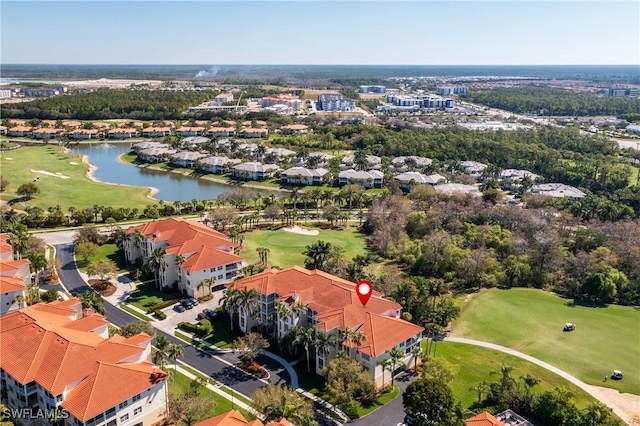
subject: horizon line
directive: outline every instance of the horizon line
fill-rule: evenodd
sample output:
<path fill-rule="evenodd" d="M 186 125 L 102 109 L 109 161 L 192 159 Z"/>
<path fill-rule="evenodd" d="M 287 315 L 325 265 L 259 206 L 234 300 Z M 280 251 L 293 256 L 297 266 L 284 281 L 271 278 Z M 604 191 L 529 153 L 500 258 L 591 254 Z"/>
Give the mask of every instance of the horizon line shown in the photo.
<path fill-rule="evenodd" d="M 227 66 L 374 66 L 385 67 L 426 66 L 444 67 L 461 66 L 490 66 L 494 67 L 499 66 L 637 66 L 640 73 L 640 64 L 635 64 L 631 63 L 627 64 L 591 64 L 587 63 L 575 64 L 562 64 L 556 63 L 534 64 L 375 64 L 371 63 L 363 64 L 340 64 L 332 63 L 322 64 L 316 63 L 310 64 L 298 63 L 294 64 L 282 63 L 266 63 L 244 64 L 234 64 L 230 63 L 222 64 L 199 64 L 195 63 L 191 64 L 177 63 L 34 63 L 26 62 L 24 63 L 0 63 L 0 67 L 4 66 L 27 65 L 31 66 L 36 65 L 42 65 L 49 66 L 53 65 L 72 66 L 82 65 L 103 66 L 107 65 L 110 66 L 202 66 L 206 67 Z"/>

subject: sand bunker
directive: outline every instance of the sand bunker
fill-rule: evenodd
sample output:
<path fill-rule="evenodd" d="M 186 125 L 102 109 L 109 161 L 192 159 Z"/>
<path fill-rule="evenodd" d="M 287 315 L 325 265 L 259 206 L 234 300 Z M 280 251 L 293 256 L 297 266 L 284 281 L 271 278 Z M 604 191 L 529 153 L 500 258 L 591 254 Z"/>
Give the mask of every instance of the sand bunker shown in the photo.
<path fill-rule="evenodd" d="M 45 175 L 62 178 L 63 179 L 70 179 L 70 177 L 62 174 L 63 173 L 52 173 L 47 171 L 41 170 L 31 170 L 31 172 Z"/>
<path fill-rule="evenodd" d="M 283 228 L 285 231 L 304 235 L 316 236 L 320 234 L 318 230 L 309 230 L 301 228 L 297 226 L 288 226 Z"/>
<path fill-rule="evenodd" d="M 78 165 L 78 163 L 76 162 L 69 162 L 69 164 L 74 165 Z"/>
<path fill-rule="evenodd" d="M 13 158 L 9 157 L 4 157 L 5 160 L 13 160 Z"/>

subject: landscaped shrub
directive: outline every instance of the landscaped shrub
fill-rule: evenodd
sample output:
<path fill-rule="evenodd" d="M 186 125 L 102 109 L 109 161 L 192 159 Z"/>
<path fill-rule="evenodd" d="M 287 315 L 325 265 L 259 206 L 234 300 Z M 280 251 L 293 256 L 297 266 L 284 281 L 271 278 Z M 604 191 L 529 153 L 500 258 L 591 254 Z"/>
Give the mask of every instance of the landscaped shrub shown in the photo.
<path fill-rule="evenodd" d="M 147 313 L 154 313 L 155 310 L 160 310 L 170 306 L 179 302 L 179 300 L 177 299 L 171 299 L 173 300 L 169 300 L 161 302 L 160 302 L 152 306 L 148 309 Z"/>
<path fill-rule="evenodd" d="M 211 295 L 207 295 L 197 299 L 201 302 L 204 302 L 212 300 L 213 296 Z"/>
<path fill-rule="evenodd" d="M 351 419 L 355 419 L 359 418 L 357 403 L 353 400 L 346 403 L 341 404 L 339 407 L 344 413 L 346 415 Z"/>
<path fill-rule="evenodd" d="M 197 329 L 197 333 L 199 337 L 203 337 L 203 338 L 210 334 L 213 330 L 213 328 L 210 321 L 206 319 L 203 319 L 199 321 L 199 325 Z"/>
<path fill-rule="evenodd" d="M 153 313 L 161 320 L 163 320 L 167 318 L 167 316 L 164 312 L 159 309 L 153 309 Z"/>
<path fill-rule="evenodd" d="M 197 333 L 198 329 L 198 325 L 192 323 L 186 322 L 182 322 L 178 324 L 178 328 L 193 334 Z"/>

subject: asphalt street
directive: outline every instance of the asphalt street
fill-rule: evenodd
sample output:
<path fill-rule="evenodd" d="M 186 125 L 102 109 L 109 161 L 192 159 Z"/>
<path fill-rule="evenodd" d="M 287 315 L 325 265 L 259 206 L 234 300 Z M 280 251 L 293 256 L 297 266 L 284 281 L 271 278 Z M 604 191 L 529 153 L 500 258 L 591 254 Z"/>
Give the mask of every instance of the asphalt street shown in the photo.
<path fill-rule="evenodd" d="M 200 350 L 179 340 L 172 336 L 157 330 L 157 334 L 166 336 L 168 340 L 184 347 L 185 351 L 180 360 L 220 382 L 247 396 L 251 395 L 257 389 L 263 387 L 265 383 L 228 364 L 233 364 L 237 362 L 237 358 L 232 353 L 214 354 Z M 55 245 L 56 251 L 56 257 L 61 261 L 61 267 L 58 272 L 61 281 L 69 292 L 74 295 L 90 289 L 78 273 L 73 256 L 73 244 L 67 243 Z M 104 303 L 107 320 L 115 325 L 121 326 L 139 319 L 108 303 Z M 289 382 L 289 376 L 280 364 L 266 357 L 261 357 L 258 361 L 271 372 L 271 382 Z"/>

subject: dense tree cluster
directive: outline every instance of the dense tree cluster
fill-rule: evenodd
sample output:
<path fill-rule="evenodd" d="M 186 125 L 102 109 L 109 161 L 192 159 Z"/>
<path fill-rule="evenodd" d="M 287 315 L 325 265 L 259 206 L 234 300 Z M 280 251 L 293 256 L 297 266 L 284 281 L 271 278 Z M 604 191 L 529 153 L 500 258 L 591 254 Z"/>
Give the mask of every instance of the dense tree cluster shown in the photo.
<path fill-rule="evenodd" d="M 179 119 L 183 117 L 186 110 L 191 106 L 197 105 L 213 98 L 217 92 L 211 91 L 177 92 L 171 92 L 148 90 L 130 90 L 100 89 L 86 94 L 72 94 L 26 102 L 1 105 L 0 114 L 4 118 L 74 119 L 87 120 L 94 120 L 119 118 L 145 120 Z"/>
<path fill-rule="evenodd" d="M 598 96 L 591 94 L 576 93 L 550 87 L 524 86 L 525 87 L 496 88 L 485 91 L 471 91 L 462 97 L 468 100 L 495 108 L 499 108 L 519 114 L 539 114 L 555 116 L 563 115 L 570 116 L 617 115 L 640 112 L 640 98 Z"/>
<path fill-rule="evenodd" d="M 640 304 L 640 224 L 636 221 L 603 222 L 592 219 L 587 227 L 580 225 L 577 219 L 552 207 L 528 208 L 497 207 L 474 197 L 438 196 L 418 197 L 412 193 L 409 198 L 395 195 L 375 200 L 368 214 L 364 229 L 370 233 L 371 247 L 380 255 L 398 262 L 413 273 L 413 279 L 403 281 L 394 288 L 379 289 L 403 305 L 414 321 L 429 329 L 444 326 L 457 314 L 451 301 L 438 297 L 452 290 L 469 290 L 491 287 L 525 287 L 550 288 L 572 297 L 602 303 L 617 301 L 624 304 Z"/>

